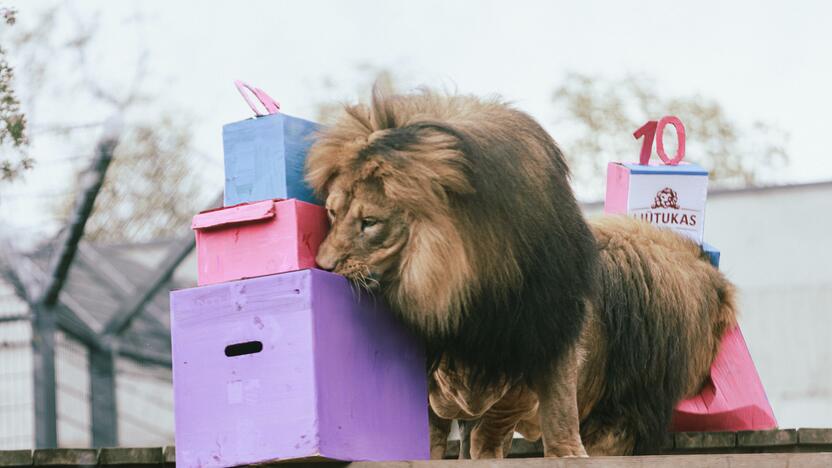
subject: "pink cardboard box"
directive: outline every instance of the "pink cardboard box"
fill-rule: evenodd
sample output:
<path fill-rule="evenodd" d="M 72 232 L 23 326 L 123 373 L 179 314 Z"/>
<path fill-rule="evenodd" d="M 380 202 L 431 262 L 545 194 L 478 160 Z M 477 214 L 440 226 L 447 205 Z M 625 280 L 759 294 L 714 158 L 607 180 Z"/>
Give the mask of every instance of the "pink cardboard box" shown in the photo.
<path fill-rule="evenodd" d="M 205 285 L 314 267 L 317 250 L 329 229 L 325 208 L 297 200 L 285 200 L 272 200 L 240 205 L 203 212 L 194 217 L 192 227 L 195 231 L 198 268 L 198 285 Z"/>
<path fill-rule="evenodd" d="M 708 172 L 696 164 L 681 163 L 677 165 L 642 165 L 635 163 L 612 163 L 608 164 L 605 214 L 625 214 L 661 227 L 673 229 L 702 245 L 703 239 L 705 206 L 707 194 Z"/>
<path fill-rule="evenodd" d="M 722 341 L 720 349 L 712 366 L 710 378 L 699 394 L 678 404 L 674 412 L 671 428 L 673 432 L 688 431 L 723 431 L 764 430 L 776 428 L 777 423 L 761 382 L 739 327 L 735 327 L 726 334 Z"/>
<path fill-rule="evenodd" d="M 176 451 L 176 465 L 182 467 L 219 467 L 292 460 L 365 460 L 376 461 L 427 459 L 429 455 L 428 407 L 426 359 L 421 342 L 404 327 L 389 310 L 371 296 L 356 292 L 344 277 L 319 270 L 311 269 L 171 292 L 171 319 Z"/>

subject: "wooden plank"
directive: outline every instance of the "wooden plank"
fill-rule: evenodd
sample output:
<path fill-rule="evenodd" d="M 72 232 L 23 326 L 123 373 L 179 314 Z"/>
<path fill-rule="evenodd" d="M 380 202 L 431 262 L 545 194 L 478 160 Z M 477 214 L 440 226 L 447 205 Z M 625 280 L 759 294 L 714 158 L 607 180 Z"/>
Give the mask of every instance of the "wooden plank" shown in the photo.
<path fill-rule="evenodd" d="M 832 429 L 828 428 L 802 428 L 798 430 L 798 441 L 800 445 L 828 445 L 832 446 Z"/>
<path fill-rule="evenodd" d="M 776 429 L 768 431 L 741 431 L 737 433 L 737 445 L 740 447 L 780 447 L 797 445 L 798 439 L 796 429 Z"/>
<path fill-rule="evenodd" d="M 0 451 L 0 467 L 16 467 L 31 466 L 33 458 L 31 450 L 10 450 L 8 451 Z"/>
<path fill-rule="evenodd" d="M 164 464 L 165 458 L 162 447 L 155 447 L 151 448 L 105 448 L 100 450 L 98 461 L 98 465 L 129 466 L 143 466 L 152 465 L 154 466 Z"/>
<path fill-rule="evenodd" d="M 772 454 L 762 453 L 758 454 L 675 455 L 620 457 L 601 457 L 577 459 L 551 459 L 537 458 L 490 460 L 445 460 L 398 462 L 356 462 L 344 465 L 350 468 L 376 468 L 380 467 L 411 468 L 479 468 L 498 468 L 509 467 L 532 468 L 611 468 L 615 467 L 630 468 L 699 468 L 703 467 L 724 468 L 829 468 L 832 464 L 832 453 L 784 453 Z"/>
<path fill-rule="evenodd" d="M 94 449 L 36 449 L 33 455 L 33 464 L 36 466 L 96 466 L 98 459 L 98 451 Z"/>
<path fill-rule="evenodd" d="M 737 445 L 736 432 L 679 432 L 674 435 L 676 449 L 682 450 L 720 449 L 733 448 Z"/>
<path fill-rule="evenodd" d="M 167 446 L 163 448 L 164 457 L 164 461 L 166 465 L 175 465 L 175 446 Z"/>

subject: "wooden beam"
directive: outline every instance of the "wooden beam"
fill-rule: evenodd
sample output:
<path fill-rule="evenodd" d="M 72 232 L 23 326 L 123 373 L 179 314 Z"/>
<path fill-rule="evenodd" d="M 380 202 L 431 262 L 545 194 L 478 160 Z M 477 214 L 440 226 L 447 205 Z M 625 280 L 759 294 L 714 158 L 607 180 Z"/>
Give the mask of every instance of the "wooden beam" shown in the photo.
<path fill-rule="evenodd" d="M 38 302 L 47 307 L 51 307 L 56 303 L 76 253 L 79 241 L 83 235 L 85 227 L 93 208 L 95 200 L 105 179 L 106 173 L 111 161 L 120 136 L 121 126 L 117 116 L 110 119 L 103 134 L 97 142 L 95 150 L 95 156 L 90 166 L 81 177 L 81 195 L 78 199 L 68 224 L 62 236 L 50 266 L 47 281 Z"/>
<path fill-rule="evenodd" d="M 55 371 L 55 335 L 56 327 L 54 310 L 38 304 L 33 310 L 34 316 L 32 327 L 33 371 L 33 394 L 35 414 L 35 448 L 53 448 L 57 446 L 56 376 Z"/>
<path fill-rule="evenodd" d="M 157 353 L 129 346 L 120 345 L 117 348 L 116 352 L 121 356 L 127 357 L 135 361 L 145 364 L 149 364 L 167 368 L 172 368 L 172 362 L 170 354 Z"/>
<path fill-rule="evenodd" d="M 92 440 L 92 446 L 96 448 L 107 447 L 115 447 L 119 445 L 117 399 L 114 354 L 108 349 L 89 348 L 88 361 L 90 376 L 90 397 Z"/>
<path fill-rule="evenodd" d="M 120 136 L 121 129 L 119 116 L 109 119 L 103 134 L 96 144 L 94 157 L 88 169 L 81 177 L 81 192 L 66 229 L 61 236 L 51 262 L 45 285 L 36 299 L 33 309 L 33 362 L 35 421 L 35 442 L 37 448 L 49 448 L 57 446 L 56 380 L 55 373 L 55 335 L 57 321 L 58 299 L 75 256 L 88 219 L 92 212 L 95 200 L 102 186 Z"/>
<path fill-rule="evenodd" d="M 20 315 L 0 316 L 0 323 L 5 323 L 21 321 L 28 321 L 33 318 L 33 314 L 18 314 Z"/>
<path fill-rule="evenodd" d="M 38 275 L 36 269 L 30 259 L 18 253 L 6 239 L 0 242 L 0 274 L 8 281 L 15 291 L 18 296 L 32 308 L 36 301 L 40 285 Z"/>
<path fill-rule="evenodd" d="M 107 335 L 119 335 L 127 328 L 132 320 L 157 293 L 162 286 L 168 282 L 179 265 L 194 249 L 195 241 L 193 234 L 189 233 L 171 246 L 166 254 L 165 258 L 157 268 L 159 273 L 144 284 L 139 286 L 131 297 L 125 301 L 104 328 L 103 333 Z M 211 208 L 222 204 L 222 194 L 213 201 Z"/>

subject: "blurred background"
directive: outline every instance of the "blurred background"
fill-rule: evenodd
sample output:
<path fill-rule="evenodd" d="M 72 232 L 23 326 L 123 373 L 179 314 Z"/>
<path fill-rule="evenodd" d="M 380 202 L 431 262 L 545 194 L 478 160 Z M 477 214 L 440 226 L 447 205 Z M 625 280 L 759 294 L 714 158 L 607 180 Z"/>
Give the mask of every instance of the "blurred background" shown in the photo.
<path fill-rule="evenodd" d="M 174 442 L 167 291 L 197 282 L 190 219 L 196 212 L 214 205 L 223 188 L 221 125 L 252 116 L 231 82 L 243 78 L 279 99 L 285 113 L 327 123 L 342 103 L 363 100 L 377 78 L 402 92 L 425 85 L 451 92 L 498 95 L 536 117 L 564 148 L 573 170 L 574 187 L 588 215 L 600 214 L 608 161 L 637 161 L 640 145 L 631 134 L 646 121 L 670 114 L 680 117 L 687 129 L 687 159 L 712 171 L 704 238 L 722 251 L 722 269 L 741 289 L 742 329 L 781 427 L 832 427 L 832 220 L 832 158 L 828 156 L 832 73 L 832 4 L 825 2 L 598 2 L 468 1 L 141 2 L 0 0 L 0 448 L 166 445 Z"/>

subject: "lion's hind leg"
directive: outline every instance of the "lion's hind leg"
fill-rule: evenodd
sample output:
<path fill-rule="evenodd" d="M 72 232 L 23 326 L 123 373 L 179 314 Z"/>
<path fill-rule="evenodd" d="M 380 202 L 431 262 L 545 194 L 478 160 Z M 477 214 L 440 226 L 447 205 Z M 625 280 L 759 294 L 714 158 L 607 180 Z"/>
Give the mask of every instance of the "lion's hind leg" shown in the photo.
<path fill-rule="evenodd" d="M 626 421 L 621 420 L 615 423 L 604 425 L 597 424 L 591 421 L 585 421 L 582 425 L 582 439 L 589 456 L 625 456 L 634 454 L 635 442 L 635 437 L 632 431 L 628 427 Z"/>
<path fill-rule="evenodd" d="M 439 417 L 430 406 L 428 406 L 429 416 L 430 444 L 430 455 L 431 459 L 443 459 L 447 448 L 447 442 L 451 427 L 452 421 Z"/>
<path fill-rule="evenodd" d="M 535 417 L 537 413 L 538 404 L 537 397 L 525 385 L 515 384 L 505 395 L 485 412 L 471 432 L 471 458 L 475 459 L 492 458 L 503 458 L 508 454 L 515 429 L 522 420 Z"/>

